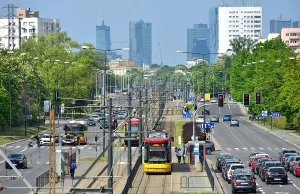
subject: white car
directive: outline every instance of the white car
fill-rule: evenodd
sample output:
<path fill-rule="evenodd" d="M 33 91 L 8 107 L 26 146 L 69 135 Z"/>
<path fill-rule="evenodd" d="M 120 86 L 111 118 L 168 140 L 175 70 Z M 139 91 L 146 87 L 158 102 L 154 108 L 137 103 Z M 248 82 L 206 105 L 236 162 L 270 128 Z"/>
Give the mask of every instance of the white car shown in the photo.
<path fill-rule="evenodd" d="M 201 98 L 200 102 L 205 102 L 207 101 L 203 98 Z"/>
<path fill-rule="evenodd" d="M 214 98 L 213 100 L 212 98 L 211 103 L 217 103 L 217 102 Z"/>
<path fill-rule="evenodd" d="M 227 172 L 228 181 L 230 184 L 232 177 L 232 176 L 234 172 L 234 170 L 239 169 L 245 169 L 245 168 L 244 164 L 232 164 L 229 168 Z"/>
<path fill-rule="evenodd" d="M 202 115 L 198 115 L 195 122 L 197 123 L 201 123 L 204 122 L 204 116 Z"/>
<path fill-rule="evenodd" d="M 50 134 L 43 134 L 40 139 L 40 145 L 50 145 Z M 58 142 L 58 138 L 59 140 L 58 136 L 55 136 L 55 139 L 51 139 L 51 142 L 54 143 Z"/>
<path fill-rule="evenodd" d="M 99 115 L 91 115 L 91 118 L 95 121 L 97 122 L 101 119 Z"/>

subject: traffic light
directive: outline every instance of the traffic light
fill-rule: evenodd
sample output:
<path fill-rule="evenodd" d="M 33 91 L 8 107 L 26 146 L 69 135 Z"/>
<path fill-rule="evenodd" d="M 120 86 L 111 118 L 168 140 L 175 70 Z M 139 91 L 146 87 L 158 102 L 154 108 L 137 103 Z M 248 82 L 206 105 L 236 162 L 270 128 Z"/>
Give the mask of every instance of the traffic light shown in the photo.
<path fill-rule="evenodd" d="M 256 104 L 261 104 L 261 92 L 256 92 Z"/>
<path fill-rule="evenodd" d="M 89 100 L 91 100 L 91 102 L 94 98 L 93 93 L 90 93 L 89 96 Z"/>
<path fill-rule="evenodd" d="M 55 90 L 54 93 L 54 101 L 58 101 L 59 97 L 59 90 Z"/>
<path fill-rule="evenodd" d="M 224 105 L 224 94 L 219 94 L 218 97 L 218 107 L 223 107 Z"/>
<path fill-rule="evenodd" d="M 243 102 L 244 106 L 250 106 L 250 94 L 249 93 L 245 93 L 243 97 Z"/>

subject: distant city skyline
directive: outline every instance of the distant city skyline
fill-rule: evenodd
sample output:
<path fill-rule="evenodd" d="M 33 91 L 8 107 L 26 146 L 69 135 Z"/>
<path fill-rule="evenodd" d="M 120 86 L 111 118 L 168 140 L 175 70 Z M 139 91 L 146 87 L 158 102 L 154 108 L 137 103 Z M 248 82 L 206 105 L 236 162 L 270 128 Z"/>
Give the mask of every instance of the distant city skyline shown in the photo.
<path fill-rule="evenodd" d="M 111 48 L 110 31 L 110 27 L 105 25 L 104 20 L 103 20 L 101 25 L 100 26 L 96 25 L 96 47 L 97 49 L 106 50 L 110 50 Z"/>
<path fill-rule="evenodd" d="M 66 31 L 70 37 L 80 43 L 87 42 L 96 45 L 96 40 L 95 25 L 101 25 L 102 19 L 111 29 L 110 33 L 112 42 L 128 41 L 126 43 L 111 45 L 112 49 L 117 48 L 129 47 L 128 39 L 129 35 L 128 25 L 129 21 L 135 21 L 144 20 L 153 24 L 152 33 L 152 63 L 160 64 L 162 55 L 163 64 L 169 65 L 186 64 L 186 55 L 180 54 L 176 54 L 176 50 L 185 50 L 187 43 L 186 37 L 187 33 L 186 29 L 197 23 L 209 24 L 209 9 L 220 5 L 221 0 L 200 1 L 196 0 L 181 1 L 177 0 L 171 2 L 167 1 L 153 1 L 137 0 L 125 1 L 119 0 L 103 1 L 91 0 L 87 3 L 79 1 L 69 0 L 54 0 L 50 1 L 30 0 L 2 0 L 0 5 L 3 7 L 8 4 L 14 4 L 20 8 L 25 9 L 30 7 L 33 10 L 40 10 L 40 18 L 55 18 L 60 19 L 61 31 Z M 285 18 L 289 18 L 295 21 L 300 21 L 300 17 L 299 13 L 300 7 L 300 1 L 298 0 L 282 0 L 261 0 L 260 3 L 263 9 L 263 37 L 267 36 L 270 30 L 269 25 L 270 20 L 278 18 L 282 14 Z M 0 16 L 4 18 L 7 14 L 7 9 L 0 9 Z M 123 58 L 128 58 L 128 52 L 122 52 Z M 236 1 L 228 1 L 230 6 L 234 6 Z M 251 6 L 253 0 L 247 0 L 246 3 Z"/>
<path fill-rule="evenodd" d="M 270 33 L 281 33 L 282 28 L 292 28 L 292 19 L 283 18 L 281 14 L 280 17 L 278 19 L 274 19 L 270 20 Z"/>

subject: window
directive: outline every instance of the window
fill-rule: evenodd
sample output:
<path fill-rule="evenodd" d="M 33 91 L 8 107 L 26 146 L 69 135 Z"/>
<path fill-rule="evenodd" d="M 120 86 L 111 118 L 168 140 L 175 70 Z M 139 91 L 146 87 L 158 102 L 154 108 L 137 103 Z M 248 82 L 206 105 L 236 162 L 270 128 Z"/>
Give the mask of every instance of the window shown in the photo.
<path fill-rule="evenodd" d="M 286 33 L 286 36 L 289 36 L 289 33 Z"/>
<path fill-rule="evenodd" d="M 260 16 L 255 16 L 256 19 L 260 19 L 262 17 Z"/>
<path fill-rule="evenodd" d="M 23 33 L 27 33 L 27 29 L 24 28 L 23 31 Z"/>
<path fill-rule="evenodd" d="M 23 14 L 19 14 L 19 16 L 23 16 Z"/>
<path fill-rule="evenodd" d="M 34 26 L 34 22 L 29 22 L 29 26 Z"/>
<path fill-rule="evenodd" d="M 23 22 L 23 26 L 27 26 L 27 22 Z"/>
<path fill-rule="evenodd" d="M 261 21 L 260 20 L 256 20 L 255 23 L 261 23 Z"/>

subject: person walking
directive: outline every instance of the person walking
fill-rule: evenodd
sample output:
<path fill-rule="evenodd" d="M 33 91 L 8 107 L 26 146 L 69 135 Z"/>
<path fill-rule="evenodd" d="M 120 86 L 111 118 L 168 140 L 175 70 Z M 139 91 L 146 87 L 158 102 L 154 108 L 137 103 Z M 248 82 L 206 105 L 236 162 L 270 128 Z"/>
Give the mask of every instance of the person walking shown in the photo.
<path fill-rule="evenodd" d="M 182 153 L 182 148 L 178 147 L 180 148 L 177 148 L 176 155 L 178 159 L 178 163 L 182 162 L 181 161 Z"/>
<path fill-rule="evenodd" d="M 71 178 L 74 180 L 75 169 L 77 168 L 76 163 L 74 158 L 70 164 L 70 170 Z"/>
<path fill-rule="evenodd" d="M 182 154 L 184 165 L 185 163 L 187 151 L 187 143 L 186 145 L 184 144 L 182 148 L 183 152 Z"/>
<path fill-rule="evenodd" d="M 39 134 L 37 132 L 36 135 L 34 137 L 36 140 L 37 146 L 40 147 L 40 141 Z"/>

